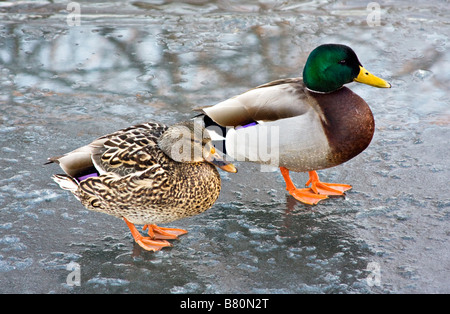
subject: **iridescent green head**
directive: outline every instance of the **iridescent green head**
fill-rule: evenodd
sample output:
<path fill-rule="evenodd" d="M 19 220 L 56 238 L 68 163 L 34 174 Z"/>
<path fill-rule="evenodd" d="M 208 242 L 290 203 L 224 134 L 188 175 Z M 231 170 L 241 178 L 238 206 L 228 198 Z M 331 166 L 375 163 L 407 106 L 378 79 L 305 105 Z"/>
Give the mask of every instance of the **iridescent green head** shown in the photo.
<path fill-rule="evenodd" d="M 337 44 L 325 44 L 314 49 L 309 56 L 303 71 L 303 80 L 307 88 L 313 91 L 329 93 L 339 89 L 345 84 L 355 81 L 378 87 L 387 88 L 392 87 L 389 83 L 373 75 L 363 68 L 354 51 L 348 46 Z"/>

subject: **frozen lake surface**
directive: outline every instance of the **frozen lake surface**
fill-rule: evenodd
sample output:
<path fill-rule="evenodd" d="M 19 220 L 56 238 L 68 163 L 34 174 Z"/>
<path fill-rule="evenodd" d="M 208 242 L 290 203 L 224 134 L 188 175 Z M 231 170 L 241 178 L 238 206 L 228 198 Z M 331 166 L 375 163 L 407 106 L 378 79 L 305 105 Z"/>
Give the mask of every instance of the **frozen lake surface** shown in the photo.
<path fill-rule="evenodd" d="M 367 11 L 367 1 L 201 1 L 80 1 L 81 19 L 68 15 L 66 1 L 0 2 L 0 293 L 446 293 L 450 293 L 449 161 L 450 149 L 450 79 L 449 24 L 450 8 L 447 1 L 383 1 L 378 11 Z M 323 181 L 353 184 L 346 197 L 331 198 L 313 207 L 299 203 L 286 193 L 280 172 L 262 173 L 256 164 L 237 163 L 239 174 L 222 173 L 223 189 L 218 202 L 203 214 L 169 224 L 190 231 L 171 247 L 152 254 L 135 245 L 125 222 L 113 217 L 88 211 L 69 193 L 59 189 L 50 177 L 62 171 L 55 165 L 43 165 L 48 157 L 62 154 L 87 143 L 99 136 L 136 123 L 154 120 L 170 124 L 193 116 L 192 108 L 216 103 L 265 82 L 299 75 L 310 51 L 322 43 L 342 43 L 352 47 L 368 70 L 392 83 L 392 90 L 378 89 L 359 84 L 349 84 L 350 88 L 366 100 L 375 115 L 376 133 L 369 148 L 346 164 L 319 172 Z M 80 266 L 81 286 L 67 285 L 68 266 L 72 261 Z M 298 187 L 307 181 L 306 173 L 291 175 Z M 367 23 L 369 12 L 379 13 L 379 22 Z"/>

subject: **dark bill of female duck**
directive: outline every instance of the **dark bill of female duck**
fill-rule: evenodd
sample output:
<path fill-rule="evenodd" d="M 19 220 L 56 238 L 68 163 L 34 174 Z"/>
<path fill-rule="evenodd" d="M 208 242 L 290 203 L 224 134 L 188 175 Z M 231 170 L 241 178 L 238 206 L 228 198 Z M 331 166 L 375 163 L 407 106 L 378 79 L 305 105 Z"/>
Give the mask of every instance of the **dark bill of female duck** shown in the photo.
<path fill-rule="evenodd" d="M 205 160 L 206 161 L 219 168 L 223 170 L 228 172 L 235 173 L 237 172 L 237 168 L 231 163 L 225 160 L 224 156 L 220 154 L 219 153 L 212 144 L 209 143 L 205 145 L 204 150 L 203 156 Z"/>

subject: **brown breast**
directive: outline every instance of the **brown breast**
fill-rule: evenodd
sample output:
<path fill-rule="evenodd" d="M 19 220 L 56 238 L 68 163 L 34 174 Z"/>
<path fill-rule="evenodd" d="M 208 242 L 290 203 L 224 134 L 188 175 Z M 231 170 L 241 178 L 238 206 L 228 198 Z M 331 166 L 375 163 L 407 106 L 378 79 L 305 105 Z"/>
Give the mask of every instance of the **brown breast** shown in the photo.
<path fill-rule="evenodd" d="M 322 124 L 330 146 L 331 150 L 328 158 L 331 164 L 337 165 L 347 161 L 354 157 L 366 149 L 370 143 L 374 133 L 375 125 L 373 115 L 368 105 L 363 99 L 346 87 L 340 89 L 332 93 L 324 94 L 308 91 L 307 95 L 315 100 L 319 110 L 321 110 L 323 115 Z"/>

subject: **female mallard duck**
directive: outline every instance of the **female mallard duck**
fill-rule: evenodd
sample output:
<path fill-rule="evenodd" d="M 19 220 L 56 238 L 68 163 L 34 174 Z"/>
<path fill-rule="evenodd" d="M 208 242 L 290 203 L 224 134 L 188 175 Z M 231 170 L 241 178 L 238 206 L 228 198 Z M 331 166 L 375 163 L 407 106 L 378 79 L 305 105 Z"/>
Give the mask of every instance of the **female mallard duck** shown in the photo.
<path fill-rule="evenodd" d="M 389 83 L 371 74 L 363 68 L 354 51 L 347 46 L 335 44 L 326 44 L 318 47 L 311 52 L 304 67 L 303 78 L 293 78 L 277 80 L 257 87 L 251 90 L 210 107 L 198 108 L 202 111 L 207 127 L 220 126 L 222 133 L 226 128 L 225 145 L 227 154 L 236 159 L 278 166 L 286 182 L 286 187 L 290 194 L 300 201 L 309 204 L 315 204 L 329 195 L 342 195 L 351 185 L 320 182 L 316 170 L 332 167 L 344 163 L 359 154 L 369 145 L 374 133 L 374 119 L 370 109 L 364 100 L 343 85 L 354 81 L 378 87 L 387 88 L 392 87 Z M 309 179 L 306 185 L 311 188 L 297 189 L 290 179 L 289 171 L 309 172 Z"/>
<path fill-rule="evenodd" d="M 164 239 L 175 239 L 188 231 L 178 229 L 157 227 L 156 223 L 165 223 L 201 213 L 211 207 L 219 195 L 221 183 L 220 176 L 215 166 L 230 172 L 238 171 L 233 165 L 223 160 L 212 144 L 208 133 L 200 123 L 191 121 L 180 123 L 169 127 L 158 123 L 149 123 L 133 126 L 99 138 L 91 143 L 62 156 L 49 158 L 49 163 L 54 162 L 58 163 L 66 174 L 52 176 L 62 189 L 71 191 L 87 209 L 105 213 L 124 219 L 130 229 L 135 241 L 143 248 L 150 251 L 155 251 L 172 244 Z M 143 224 L 150 237 L 143 237 L 133 224 Z"/>

